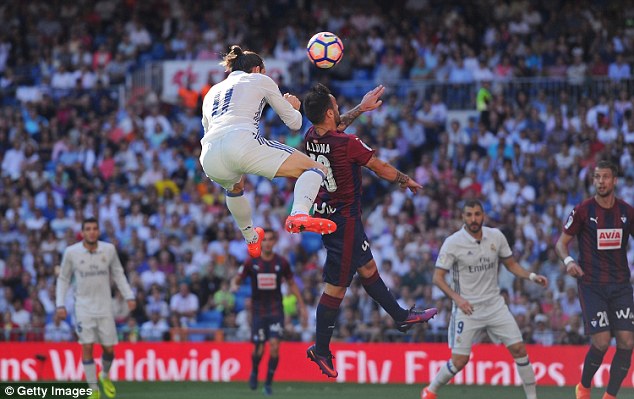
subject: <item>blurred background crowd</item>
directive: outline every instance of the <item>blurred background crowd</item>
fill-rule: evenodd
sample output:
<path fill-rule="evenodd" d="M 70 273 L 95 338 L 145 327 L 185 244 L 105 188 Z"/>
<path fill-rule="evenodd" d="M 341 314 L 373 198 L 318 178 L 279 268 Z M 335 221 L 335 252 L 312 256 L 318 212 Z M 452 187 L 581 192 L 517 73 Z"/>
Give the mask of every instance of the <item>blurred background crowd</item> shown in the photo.
<path fill-rule="evenodd" d="M 197 96 L 183 95 L 179 103 L 166 103 L 151 88 L 122 98 L 132 73 L 161 60 L 219 60 L 229 44 L 240 44 L 267 57 L 289 61 L 291 78 L 281 89 L 301 96 L 312 81 L 321 80 L 334 87 L 342 112 L 356 104 L 366 88 L 381 83 L 390 91 L 381 109 L 360 117 L 350 129 L 376 150 L 379 157 L 400 167 L 425 187 L 421 195 L 408 194 L 368 173 L 364 177 L 366 231 L 384 281 L 404 306 L 439 307 L 440 317 L 406 335 L 400 334 L 355 280 L 343 304 L 335 339 L 351 342 L 384 341 L 444 341 L 452 303 L 430 284 L 436 256 L 444 238 L 461 227 L 459 205 L 467 197 L 484 201 L 489 225 L 502 228 L 522 266 L 550 278 L 549 289 L 516 279 L 504 270 L 499 274 L 502 291 L 528 342 L 548 345 L 585 343 L 574 279 L 568 278 L 553 249 L 562 224 L 573 206 L 592 193 L 592 168 L 598 158 L 610 158 L 621 167 L 618 195 L 631 202 L 634 197 L 634 86 L 631 77 L 634 49 L 634 12 L 615 1 L 444 1 L 352 2 L 281 0 L 243 2 L 186 0 L 106 0 L 92 1 L 35 0 L 0 4 L 0 340 L 73 340 L 72 320 L 54 319 L 56 271 L 64 248 L 80 239 L 80 222 L 86 216 L 99 218 L 103 239 L 115 244 L 140 306 L 130 314 L 120 294 L 114 290 L 112 301 L 121 340 L 249 340 L 250 301 L 248 284 L 231 293 L 228 283 L 246 257 L 246 246 L 224 204 L 224 192 L 205 178 L 198 162 L 201 133 L 199 102 L 207 87 L 187 88 Z M 311 316 L 321 289 L 321 266 L 325 258 L 319 235 L 288 235 L 281 227 L 292 200 L 292 180 L 249 178 L 246 191 L 255 210 L 255 224 L 280 231 L 277 251 L 289 259 Z M 345 41 L 345 58 L 332 71 L 320 72 L 306 64 L 305 41 L 320 29 L 335 32 Z M 312 341 L 314 316 L 304 325 L 298 320 L 295 297 L 285 296 L 287 339 Z M 303 132 L 289 132 L 269 108 L 262 117 L 260 129 L 269 136 L 298 148 Z M 449 117 L 456 110 L 471 110 L 467 118 Z"/>

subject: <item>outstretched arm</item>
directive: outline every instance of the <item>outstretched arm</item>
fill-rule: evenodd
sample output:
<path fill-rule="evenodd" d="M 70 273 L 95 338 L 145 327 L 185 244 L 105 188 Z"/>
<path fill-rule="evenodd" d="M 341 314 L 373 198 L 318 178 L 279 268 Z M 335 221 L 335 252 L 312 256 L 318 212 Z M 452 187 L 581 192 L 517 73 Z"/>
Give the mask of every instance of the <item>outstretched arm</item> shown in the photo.
<path fill-rule="evenodd" d="M 374 155 L 373 155 L 365 166 L 374 172 L 380 177 L 391 182 L 399 184 L 400 188 L 406 188 L 415 193 L 416 193 L 418 189 L 422 189 L 422 186 L 405 174 L 396 169 L 395 167 L 388 163 L 381 160 Z"/>
<path fill-rule="evenodd" d="M 507 269 L 517 277 L 530 280 L 544 287 L 548 286 L 548 280 L 545 276 L 536 274 L 528 271 L 521 266 L 515 259 L 512 255 L 509 257 L 501 260 Z"/>
<path fill-rule="evenodd" d="M 365 94 L 361 102 L 356 107 L 340 116 L 341 120 L 337 128 L 339 131 L 343 131 L 359 116 L 364 112 L 373 110 L 379 107 L 383 103 L 380 99 L 386 88 L 382 85 L 377 86 L 377 87 Z"/>

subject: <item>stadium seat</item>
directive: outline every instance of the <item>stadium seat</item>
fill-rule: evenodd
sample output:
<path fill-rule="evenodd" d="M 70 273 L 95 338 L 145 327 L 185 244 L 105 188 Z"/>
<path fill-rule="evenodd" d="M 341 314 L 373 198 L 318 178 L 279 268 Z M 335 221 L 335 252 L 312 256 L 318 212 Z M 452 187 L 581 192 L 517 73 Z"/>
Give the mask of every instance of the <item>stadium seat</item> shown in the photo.
<path fill-rule="evenodd" d="M 251 284 L 242 284 L 235 293 L 236 297 L 241 296 L 246 297 L 250 297 L 252 294 Z"/>
<path fill-rule="evenodd" d="M 209 329 L 209 332 L 202 332 L 190 333 L 188 336 L 188 341 L 193 342 L 201 342 L 214 339 L 214 331 L 211 331 L 221 327 L 222 322 L 221 319 L 219 323 L 215 322 L 198 322 L 193 324 L 188 328 L 195 329 Z"/>
<path fill-rule="evenodd" d="M 246 300 L 249 296 L 240 295 L 236 295 L 235 300 L 234 312 L 239 312 L 245 308 L 245 304 Z"/>
<path fill-rule="evenodd" d="M 215 310 L 210 310 L 202 313 L 198 317 L 198 323 L 206 323 L 212 325 L 212 328 L 219 328 L 222 326 L 223 316 L 222 312 Z"/>

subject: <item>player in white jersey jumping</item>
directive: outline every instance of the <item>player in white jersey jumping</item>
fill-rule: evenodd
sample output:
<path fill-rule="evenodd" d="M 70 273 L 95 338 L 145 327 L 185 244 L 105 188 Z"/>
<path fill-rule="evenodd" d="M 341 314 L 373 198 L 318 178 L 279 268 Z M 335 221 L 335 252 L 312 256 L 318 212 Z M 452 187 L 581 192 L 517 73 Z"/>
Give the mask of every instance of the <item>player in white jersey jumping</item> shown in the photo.
<path fill-rule="evenodd" d="M 112 399 L 116 394 L 116 390 L 108 375 L 114 356 L 114 346 L 118 343 L 118 339 L 111 304 L 111 277 L 127 302 L 130 312 L 136 308 L 134 295 L 125 276 L 123 268 L 114 245 L 98 240 L 100 234 L 98 222 L 95 218 L 87 218 L 82 223 L 83 240 L 66 248 L 64 252 L 60 272 L 57 279 L 56 294 L 57 317 L 64 319 L 68 316 L 64 303 L 68 289 L 73 278 L 75 286 L 75 302 L 76 330 L 82 349 L 82 360 L 88 384 L 93 391 L 89 398 L 99 398 L 100 394 L 93 354 L 93 345 L 97 342 L 103 346 L 102 370 L 98 377 L 106 396 Z"/>
<path fill-rule="evenodd" d="M 528 279 L 545 287 L 549 283 L 545 276 L 530 273 L 517 263 L 506 239 L 499 229 L 483 226 L 484 212 L 481 203 L 476 200 L 467 200 L 462 208 L 463 228 L 448 237 L 440 249 L 432 282 L 453 300 L 453 309 L 449 329 L 449 344 L 452 350 L 452 357 L 440 370 L 430 385 L 422 390 L 421 399 L 436 399 L 438 389 L 449 382 L 468 362 L 474 337 L 485 330 L 494 339 L 502 342 L 508 349 L 516 363 L 519 376 L 522 380 L 527 399 L 536 399 L 535 375 L 529 361 L 521 333 L 515 320 L 501 296 L 498 281 L 498 271 L 500 259 L 510 272 L 519 278 Z M 450 270 L 452 275 L 452 287 L 444 279 Z"/>
<path fill-rule="evenodd" d="M 266 73 L 263 60 L 257 53 L 245 51 L 235 44 L 224 58 L 222 64 L 230 74 L 226 79 L 212 87 L 204 98 L 202 109 L 202 123 L 204 131 L 200 161 L 207 176 L 227 190 L 226 204 L 246 240 L 250 257 L 256 258 L 260 256 L 264 232 L 262 228 L 253 226 L 251 206 L 244 196 L 244 174 L 254 174 L 271 179 L 275 177 L 289 177 L 296 178 L 293 207 L 285 224 L 286 230 L 292 233 L 309 231 L 325 234 L 336 231 L 336 224 L 328 219 L 310 217 L 308 214 L 328 170 L 324 165 L 313 160 L 303 153 L 276 141 L 268 140 L 260 135 L 258 125 L 264 106 L 268 103 L 290 129 L 299 130 L 302 124 L 299 98 L 287 93 L 282 95 L 278 86 Z"/>

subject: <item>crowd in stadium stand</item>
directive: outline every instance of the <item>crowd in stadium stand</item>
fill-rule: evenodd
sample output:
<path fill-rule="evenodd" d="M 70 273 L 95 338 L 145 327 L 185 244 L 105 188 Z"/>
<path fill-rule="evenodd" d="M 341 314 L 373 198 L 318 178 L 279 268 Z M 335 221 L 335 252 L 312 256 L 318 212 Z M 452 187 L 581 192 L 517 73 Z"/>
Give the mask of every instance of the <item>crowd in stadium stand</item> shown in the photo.
<path fill-rule="evenodd" d="M 443 239 L 461 226 L 459 206 L 464 198 L 481 198 L 491 224 L 504 230 L 521 265 L 551 279 L 548 290 L 516 279 L 504 270 L 499 274 L 503 293 L 529 344 L 585 343 L 574 279 L 567 277 L 553 247 L 572 205 L 591 194 L 592 167 L 598 158 L 610 158 L 621 166 L 618 195 L 630 201 L 634 198 L 634 95 L 631 77 L 634 31 L 624 23 L 630 16 L 614 2 L 514 1 L 452 2 L 408 0 L 400 8 L 393 4 L 276 1 L 250 2 L 238 9 L 232 1 L 161 0 L 33 1 L 0 4 L 0 165 L 0 340 L 73 341 L 72 320 L 55 320 L 55 273 L 65 246 L 78 241 L 82 217 L 97 216 L 104 240 L 115 243 L 139 305 L 130 315 L 120 294 L 113 293 L 114 314 L 122 340 L 209 339 L 206 328 L 222 327 L 225 340 L 249 340 L 250 299 L 247 285 L 234 294 L 227 284 L 247 255 L 246 246 L 223 202 L 224 192 L 205 178 L 199 165 L 201 126 L 197 103 L 163 104 L 156 92 L 129 98 L 121 108 L 116 88 L 129 73 L 155 60 L 215 60 L 234 42 L 295 65 L 306 63 L 304 43 L 315 32 L 328 29 L 343 38 L 347 50 L 341 64 L 329 72 L 305 77 L 303 68 L 291 68 L 294 84 L 286 89 L 300 95 L 312 79 L 376 82 L 391 87 L 404 80 L 454 83 L 457 90 L 404 96 L 390 94 L 382 108 L 362 117 L 350 128 L 377 151 L 378 156 L 397 165 L 426 187 L 421 195 L 408 194 L 367 174 L 364 181 L 367 233 L 383 278 L 404 307 L 439 307 L 440 316 L 406 336 L 395 331 L 392 322 L 354 281 L 345 299 L 335 337 L 349 342 L 384 341 L 444 341 L 452 303 L 430 284 L 435 258 Z M 315 310 L 324 258 L 319 235 L 289 235 L 281 229 L 292 196 L 292 181 L 249 178 L 246 189 L 255 210 L 255 225 L 271 227 L 281 233 L 277 251 L 289 258 L 311 316 Z M 478 118 L 448 120 L 448 111 L 465 100 L 455 96 L 466 83 L 490 92 Z M 514 79 L 540 76 L 567 82 L 558 95 L 526 87 L 513 96 L 498 88 Z M 300 325 L 292 295 L 285 300 L 289 339 L 311 341 L 314 319 Z M 302 134 L 287 132 L 270 110 L 261 120 L 262 131 L 297 148 Z M 595 77 L 611 81 L 600 96 L 592 97 L 574 89 Z M 339 97 L 343 111 L 359 99 Z M 17 88 L 33 87 L 18 100 Z M 467 101 L 475 111 L 476 97 L 469 95 Z"/>

